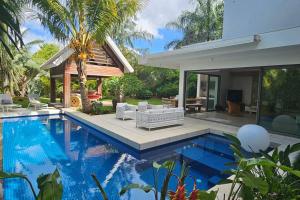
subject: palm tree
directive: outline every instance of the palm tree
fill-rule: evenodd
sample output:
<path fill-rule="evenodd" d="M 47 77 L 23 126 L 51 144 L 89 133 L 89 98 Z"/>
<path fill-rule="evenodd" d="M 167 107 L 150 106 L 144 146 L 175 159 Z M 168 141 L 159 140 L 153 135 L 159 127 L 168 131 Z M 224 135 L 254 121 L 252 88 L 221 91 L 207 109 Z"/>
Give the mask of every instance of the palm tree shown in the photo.
<path fill-rule="evenodd" d="M 98 42 L 99 44 L 103 44 L 106 38 L 114 27 L 119 25 L 124 21 L 133 16 L 139 9 L 141 5 L 139 0 L 67 0 L 63 1 L 57 0 L 32 0 L 33 5 L 35 5 L 38 11 L 36 15 L 44 27 L 47 27 L 54 37 L 60 41 L 69 42 L 69 46 L 75 51 L 72 56 L 77 66 L 78 76 L 79 81 L 83 112 L 89 113 L 91 109 L 90 101 L 87 97 L 87 90 L 86 83 L 87 79 L 86 66 L 86 60 L 93 57 L 92 51 L 92 45 L 94 41 Z"/>
<path fill-rule="evenodd" d="M 38 40 L 33 40 L 33 41 L 26 43 L 21 46 L 20 41 L 16 41 L 16 46 L 12 44 L 9 44 L 8 47 L 13 58 L 9 57 L 8 53 L 3 46 L 0 46 L 0 80 L 1 86 L 4 90 L 6 89 L 14 97 L 16 90 L 23 97 L 27 91 L 30 81 L 35 78 L 39 71 L 38 65 L 31 58 L 32 56 L 30 52 L 31 46 L 42 43 L 44 41 Z M 26 30 L 21 33 L 22 38 L 26 34 L 27 30 Z"/>
<path fill-rule="evenodd" d="M 8 54 L 12 59 L 13 55 L 10 47 L 11 43 L 15 48 L 19 48 L 18 44 L 19 42 L 23 45 L 22 38 L 22 37 L 20 29 L 20 16 L 22 5 L 24 5 L 25 1 L 26 0 L 0 0 L 0 44 L 3 48 Z"/>
<path fill-rule="evenodd" d="M 153 35 L 147 31 L 139 30 L 136 27 L 137 25 L 135 21 L 131 18 L 129 18 L 119 25 L 121 26 L 115 26 L 113 29 L 111 36 L 117 44 L 118 45 L 122 47 L 128 47 L 133 49 L 134 47 L 134 43 L 133 45 L 134 40 L 140 39 L 150 41 L 152 38 L 153 40 Z"/>
<path fill-rule="evenodd" d="M 199 42 L 203 42 L 217 39 L 221 38 L 222 34 L 223 18 L 223 1 L 217 0 L 197 0 L 197 5 L 195 10 L 191 12 L 192 11 L 186 11 L 181 14 L 176 21 L 168 23 L 165 27 L 177 30 L 181 30 L 183 33 L 183 38 L 174 40 L 168 43 L 165 47 L 167 49 L 174 48 L 176 49 L 181 47 L 187 45 Z"/>

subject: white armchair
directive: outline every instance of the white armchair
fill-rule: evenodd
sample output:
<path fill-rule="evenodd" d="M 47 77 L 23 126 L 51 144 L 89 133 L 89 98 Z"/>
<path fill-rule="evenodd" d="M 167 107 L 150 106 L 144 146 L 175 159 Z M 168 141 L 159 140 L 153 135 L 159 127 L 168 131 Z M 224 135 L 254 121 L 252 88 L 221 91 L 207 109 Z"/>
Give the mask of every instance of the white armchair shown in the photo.
<path fill-rule="evenodd" d="M 118 103 L 116 107 L 116 118 L 124 120 L 127 119 L 135 119 L 136 115 L 137 106 L 136 108 L 136 106 L 125 103 Z"/>

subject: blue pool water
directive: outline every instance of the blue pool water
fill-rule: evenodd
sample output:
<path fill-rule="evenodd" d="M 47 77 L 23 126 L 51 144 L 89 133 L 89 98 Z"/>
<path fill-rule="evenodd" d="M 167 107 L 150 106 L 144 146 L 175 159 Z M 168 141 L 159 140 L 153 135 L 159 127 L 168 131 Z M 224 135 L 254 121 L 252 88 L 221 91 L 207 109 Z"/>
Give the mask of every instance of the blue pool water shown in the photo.
<path fill-rule="evenodd" d="M 232 152 L 229 147 L 230 142 L 223 137 L 211 134 L 207 134 L 193 139 L 141 152 L 135 150 L 79 122 L 65 116 L 50 116 L 46 117 L 31 117 L 3 119 L 3 170 L 7 172 L 19 172 L 27 175 L 34 185 L 37 192 L 37 185 L 35 181 L 39 174 L 53 172 L 57 167 L 61 175 L 64 188 L 63 199 L 101 199 L 100 194 L 91 178 L 91 174 L 96 174 L 111 199 L 153 199 L 153 193 L 146 194 L 138 190 L 132 190 L 120 198 L 118 194 L 122 187 L 130 183 L 138 183 L 146 185 L 153 184 L 153 170 L 152 165 L 153 161 L 162 162 L 166 160 L 174 160 L 178 163 L 175 172 L 179 175 L 180 167 L 180 163 L 184 160 L 191 166 L 190 175 L 197 179 L 197 186 L 202 189 L 207 189 L 218 183 L 221 179 L 227 177 L 221 172 L 229 168 L 225 163 L 231 162 L 234 160 Z M 28 186 L 24 181 L 15 179 L 4 180 L 4 199 L 34 199 Z M 187 179 L 187 187 L 190 192 L 193 185 L 192 179 Z M 170 188 L 175 189 L 176 185 L 175 177 L 170 184 Z M 164 171 L 159 178 L 160 185 L 162 183 Z"/>

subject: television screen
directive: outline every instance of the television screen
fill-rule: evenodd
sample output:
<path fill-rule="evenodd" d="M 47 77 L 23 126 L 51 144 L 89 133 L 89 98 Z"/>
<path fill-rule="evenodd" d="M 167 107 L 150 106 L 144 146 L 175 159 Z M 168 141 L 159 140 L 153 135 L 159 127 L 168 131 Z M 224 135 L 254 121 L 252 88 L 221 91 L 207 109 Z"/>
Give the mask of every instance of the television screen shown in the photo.
<path fill-rule="evenodd" d="M 242 102 L 242 98 L 243 92 L 242 90 L 228 90 L 227 96 L 227 100 L 233 102 L 238 103 Z"/>

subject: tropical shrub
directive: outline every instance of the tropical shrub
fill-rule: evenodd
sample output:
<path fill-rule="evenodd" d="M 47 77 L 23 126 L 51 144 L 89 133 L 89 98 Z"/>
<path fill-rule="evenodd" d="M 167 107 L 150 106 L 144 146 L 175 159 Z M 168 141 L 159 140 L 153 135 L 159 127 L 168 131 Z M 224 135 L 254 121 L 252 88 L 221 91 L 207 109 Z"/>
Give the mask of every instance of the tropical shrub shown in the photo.
<path fill-rule="evenodd" d="M 58 200 L 62 199 L 63 190 L 63 186 L 61 180 L 60 174 L 58 170 L 56 169 L 53 173 L 45 174 L 41 174 L 37 179 L 38 189 L 39 187 L 39 191 L 37 194 L 35 190 L 34 191 L 33 185 L 28 178 L 24 175 L 20 173 L 8 173 L 1 171 L 0 172 L 0 179 L 13 179 L 17 178 L 24 179 L 29 185 L 35 200 Z"/>
<path fill-rule="evenodd" d="M 123 99 L 124 95 L 129 96 L 135 96 L 137 95 L 135 94 L 143 88 L 143 84 L 136 76 L 129 74 L 125 74 L 124 76 L 120 77 L 114 77 L 109 80 L 107 84 L 107 86 L 109 89 L 110 94 L 116 97 L 117 101 L 119 102 L 123 101 Z"/>
<path fill-rule="evenodd" d="M 162 97 L 169 98 L 169 97 L 178 95 L 178 83 L 168 83 L 163 85 L 157 89 L 157 96 Z"/>
<path fill-rule="evenodd" d="M 263 200 L 286 199 L 299 199 L 300 195 L 299 185 L 300 181 L 300 171 L 297 167 L 300 161 L 295 162 L 295 165 L 290 159 L 290 155 L 300 150 L 300 143 L 292 145 L 288 145 L 284 150 L 280 150 L 276 147 L 271 154 L 262 151 L 259 156 L 254 153 L 254 157 L 249 159 L 244 157 L 240 150 L 242 148 L 239 140 L 233 136 L 227 135 L 232 141 L 231 147 L 234 152 L 236 160 L 237 168 L 226 172 L 235 176 L 232 180 L 227 179 L 222 183 L 231 183 L 231 188 L 227 200 L 235 200 L 241 197 L 244 199 L 259 199 Z"/>
<path fill-rule="evenodd" d="M 148 89 L 144 89 L 146 88 L 139 90 L 136 95 L 137 98 L 140 99 L 150 99 L 153 95 L 153 93 Z"/>
<path fill-rule="evenodd" d="M 114 112 L 113 107 L 114 106 L 103 106 L 103 103 L 101 102 L 95 101 L 97 102 L 93 102 L 92 105 L 92 114 L 96 114 L 97 115 L 102 114 L 106 114 L 113 113 Z"/>

